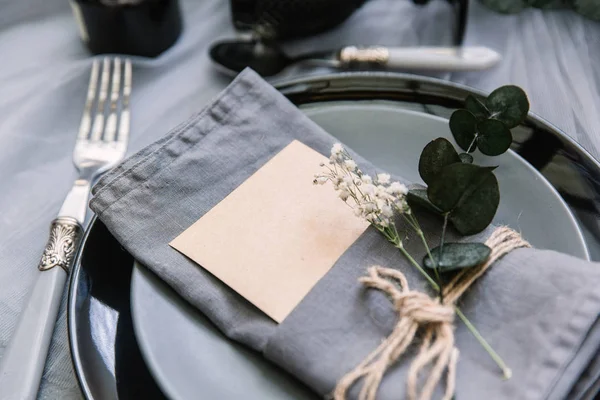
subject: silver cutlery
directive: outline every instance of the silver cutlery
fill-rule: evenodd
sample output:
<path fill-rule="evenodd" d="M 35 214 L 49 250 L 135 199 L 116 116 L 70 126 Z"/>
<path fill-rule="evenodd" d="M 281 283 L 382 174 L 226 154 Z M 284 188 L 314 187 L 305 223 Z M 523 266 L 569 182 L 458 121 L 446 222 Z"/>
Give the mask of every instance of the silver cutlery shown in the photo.
<path fill-rule="evenodd" d="M 132 84 L 132 66 L 129 58 L 123 61 L 117 57 L 106 57 L 102 60 L 93 60 L 86 100 L 73 155 L 73 161 L 79 175 L 72 188 L 66 197 L 57 217 L 51 223 L 49 238 L 38 267 L 39 271 L 29 300 L 23 311 L 16 329 L 0 361 L 0 400 L 27 400 L 36 398 L 66 279 L 78 251 L 86 215 L 91 185 L 100 175 L 116 165 L 125 156 L 130 128 L 130 111 L 129 106 Z"/>
<path fill-rule="evenodd" d="M 301 63 L 342 69 L 354 66 L 360 66 L 374 68 L 443 71 L 447 72 L 454 71 L 482 70 L 492 67 L 501 60 L 500 54 L 490 48 L 484 47 L 394 47 L 373 46 L 361 48 L 352 46 L 347 46 L 338 50 L 304 54 L 294 57 L 287 56 L 284 51 L 275 45 L 269 45 L 257 40 L 237 40 L 235 41 L 220 41 L 213 44 L 209 52 L 210 56 L 215 63 L 230 74 L 237 74 L 246 67 L 250 67 L 263 76 L 272 76 L 293 65 Z"/>

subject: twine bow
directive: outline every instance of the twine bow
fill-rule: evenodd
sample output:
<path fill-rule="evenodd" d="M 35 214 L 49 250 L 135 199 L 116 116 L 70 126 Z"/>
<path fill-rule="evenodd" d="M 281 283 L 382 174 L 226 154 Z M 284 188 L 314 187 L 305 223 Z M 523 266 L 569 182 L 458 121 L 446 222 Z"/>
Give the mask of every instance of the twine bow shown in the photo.
<path fill-rule="evenodd" d="M 391 334 L 355 368 L 340 379 L 333 394 L 335 400 L 345 400 L 348 390 L 362 378 L 363 384 L 359 393 L 359 400 L 374 400 L 381 382 L 385 373 L 404 353 L 413 341 L 418 331 L 422 331 L 422 342 L 417 355 L 410 365 L 407 380 L 407 393 L 410 400 L 426 400 L 430 399 L 445 370 L 447 371 L 447 382 L 443 400 L 450 400 L 454 392 L 457 362 L 459 353 L 455 345 L 453 324 L 455 313 L 454 303 L 495 261 L 516 248 L 530 246 L 518 233 L 507 227 L 498 227 L 485 243 L 493 250 L 487 261 L 479 266 L 461 271 L 444 287 L 444 304 L 424 293 L 410 290 L 405 276 L 398 270 L 376 266 L 369 268 L 368 275 L 358 280 L 368 287 L 380 290 L 390 297 L 399 318 Z M 419 374 L 427 367 L 428 373 L 419 392 L 418 388 Z"/>

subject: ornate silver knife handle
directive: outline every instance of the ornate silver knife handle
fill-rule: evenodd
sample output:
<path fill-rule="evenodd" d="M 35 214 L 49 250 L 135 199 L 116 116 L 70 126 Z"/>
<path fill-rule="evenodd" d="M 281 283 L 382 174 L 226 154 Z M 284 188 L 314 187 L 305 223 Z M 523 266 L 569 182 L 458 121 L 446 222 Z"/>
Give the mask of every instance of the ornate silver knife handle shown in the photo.
<path fill-rule="evenodd" d="M 354 64 L 366 64 L 389 68 L 427 70 L 451 71 L 472 70 L 482 70 L 493 66 L 501 60 L 501 55 L 492 49 L 479 46 L 468 46 L 459 48 L 449 47 L 385 47 L 379 46 L 362 48 L 353 46 L 348 46 L 341 49 L 338 55 L 338 59 L 343 66 L 350 66 Z"/>
<path fill-rule="evenodd" d="M 389 61 L 390 55 L 389 50 L 385 47 L 375 46 L 377 47 L 358 48 L 354 46 L 348 46 L 343 48 L 340 52 L 339 58 L 341 62 L 346 64 L 357 63 L 366 63 L 384 65 Z"/>
<path fill-rule="evenodd" d="M 51 269 L 57 266 L 61 268 L 68 274 L 72 266 L 82 235 L 82 229 L 79 223 L 74 218 L 66 217 L 58 217 L 51 223 L 50 235 L 39 265 L 39 270 L 44 271 Z"/>

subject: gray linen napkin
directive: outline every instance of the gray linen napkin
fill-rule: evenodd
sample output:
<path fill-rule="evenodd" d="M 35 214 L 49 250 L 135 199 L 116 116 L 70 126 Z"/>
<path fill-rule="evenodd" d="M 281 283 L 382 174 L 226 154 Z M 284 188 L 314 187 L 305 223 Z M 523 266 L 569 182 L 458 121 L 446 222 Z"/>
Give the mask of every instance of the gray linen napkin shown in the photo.
<path fill-rule="evenodd" d="M 424 281 L 399 253 L 374 229 L 369 229 L 353 244 L 284 321 L 278 325 L 202 268 L 170 247 L 168 243 L 213 207 L 295 138 L 326 155 L 336 140 L 316 125 L 252 71 L 246 70 L 215 100 L 201 112 L 106 175 L 95 187 L 91 207 L 123 246 L 134 256 L 207 316 L 229 337 L 262 352 L 265 357 L 292 373 L 322 396 L 330 393 L 338 379 L 355 366 L 388 335 L 396 319 L 389 300 L 379 293 L 365 290 L 357 280 L 369 266 L 377 264 L 400 269 L 407 277 L 412 289 L 428 290 Z M 458 366 L 456 394 L 458 399 L 505 398 L 539 399 L 565 397 L 578 377 L 592 360 L 600 344 L 597 322 L 600 309 L 600 266 L 559 253 L 532 249 L 517 249 L 498 262 L 463 296 L 460 307 L 513 369 L 513 379 L 503 381 L 497 368 L 461 322 L 456 322 L 456 341 L 461 354 Z M 411 356 L 407 354 L 385 377 L 379 393 L 381 399 L 405 398 L 405 377 Z M 410 235 L 405 241 L 411 252 L 422 255 L 421 247 Z M 428 232 L 439 223 L 432 218 L 421 218 Z M 365 160 L 356 155 L 359 164 L 371 168 Z M 570 381 L 565 384 L 560 382 L 563 375 Z"/>

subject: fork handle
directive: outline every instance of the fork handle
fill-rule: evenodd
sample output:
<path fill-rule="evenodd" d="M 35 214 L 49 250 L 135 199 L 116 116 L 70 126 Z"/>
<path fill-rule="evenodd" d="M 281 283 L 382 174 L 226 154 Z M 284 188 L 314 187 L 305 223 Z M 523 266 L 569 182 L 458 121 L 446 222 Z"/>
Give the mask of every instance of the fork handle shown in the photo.
<path fill-rule="evenodd" d="M 76 219 L 67 217 L 58 217 L 52 223 L 48 241 L 38 268 L 39 272 L 30 297 L 10 342 L 3 356 L 0 360 L 0 400 L 32 400 L 36 398 L 59 308 L 66 279 L 69 271 L 73 265 L 82 235 L 82 229 Z"/>

